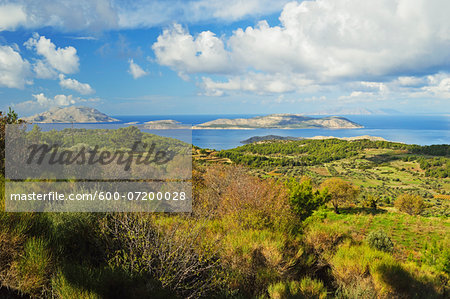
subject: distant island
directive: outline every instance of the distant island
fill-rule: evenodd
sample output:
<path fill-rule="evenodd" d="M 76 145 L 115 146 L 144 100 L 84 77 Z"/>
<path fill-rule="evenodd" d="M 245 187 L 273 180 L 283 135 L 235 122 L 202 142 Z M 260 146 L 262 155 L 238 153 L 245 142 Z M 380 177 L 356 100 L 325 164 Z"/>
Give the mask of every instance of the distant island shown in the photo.
<path fill-rule="evenodd" d="M 299 129 L 320 128 L 343 129 L 351 129 L 362 128 L 364 127 L 343 117 L 339 117 L 335 116 L 319 118 L 313 118 L 298 114 L 271 114 L 266 116 L 259 116 L 251 118 L 223 119 L 219 119 L 200 124 L 193 127 L 193 129 L 258 129 L 262 128 L 267 129 Z"/>
<path fill-rule="evenodd" d="M 166 129 L 191 129 L 191 126 L 184 125 L 181 123 L 177 121 L 173 120 L 158 120 L 154 121 L 149 121 L 137 126 L 141 129 L 153 129 L 157 130 Z"/>
<path fill-rule="evenodd" d="M 362 128 L 364 127 L 343 117 L 334 116 L 324 117 L 310 117 L 299 114 L 272 114 L 265 116 L 260 116 L 249 118 L 223 119 L 218 119 L 199 124 L 193 126 L 169 119 L 163 120 L 150 121 L 140 124 L 137 122 L 129 122 L 125 125 L 135 125 L 142 129 L 192 129 L 196 130 L 203 129 L 304 129 L 315 128 L 338 129 L 351 129 Z M 24 118 L 27 122 L 36 123 L 93 123 L 116 122 L 120 120 L 111 117 L 101 112 L 94 108 L 79 106 L 71 106 L 69 107 L 60 107 L 29 117 Z"/>
<path fill-rule="evenodd" d="M 61 107 L 53 108 L 48 111 L 29 117 L 22 118 L 26 121 L 33 123 L 88 123 L 111 122 L 115 122 L 120 120 L 110 117 L 94 108 L 79 106 L 71 106 L 69 107 Z"/>
<path fill-rule="evenodd" d="M 315 140 L 330 139 L 337 139 L 349 141 L 360 140 L 367 139 L 373 141 L 387 141 L 387 140 L 381 137 L 365 135 L 362 136 L 348 137 L 322 136 L 306 137 L 296 137 L 272 135 L 268 135 L 264 136 L 254 136 L 242 141 L 241 142 L 241 143 L 246 144 L 262 142 L 266 141 L 285 140 L 291 141 L 294 140 L 298 140 L 311 139 Z"/>

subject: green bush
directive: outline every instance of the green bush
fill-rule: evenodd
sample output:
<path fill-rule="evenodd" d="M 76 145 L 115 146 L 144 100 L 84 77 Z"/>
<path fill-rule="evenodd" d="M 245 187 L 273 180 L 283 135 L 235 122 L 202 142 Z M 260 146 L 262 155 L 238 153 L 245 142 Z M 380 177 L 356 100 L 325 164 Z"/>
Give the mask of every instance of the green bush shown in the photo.
<path fill-rule="evenodd" d="M 378 231 L 373 231 L 369 233 L 366 239 L 370 247 L 386 252 L 392 252 L 394 247 L 394 245 L 392 241 L 388 235 L 382 230 L 376 230 Z"/>

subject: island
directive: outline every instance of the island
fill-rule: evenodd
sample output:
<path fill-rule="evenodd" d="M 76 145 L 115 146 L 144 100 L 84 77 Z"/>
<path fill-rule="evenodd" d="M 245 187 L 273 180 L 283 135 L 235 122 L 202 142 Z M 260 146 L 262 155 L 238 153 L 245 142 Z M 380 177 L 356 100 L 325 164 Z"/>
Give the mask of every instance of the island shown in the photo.
<path fill-rule="evenodd" d="M 249 118 L 225 119 L 219 119 L 199 124 L 193 127 L 193 129 L 274 129 L 302 129 L 317 128 L 340 129 L 351 129 L 362 128 L 364 127 L 343 117 L 334 116 L 319 118 L 310 117 L 299 114 L 272 114 L 265 116 L 260 116 Z"/>
<path fill-rule="evenodd" d="M 87 107 L 81 106 L 72 106 L 68 107 L 57 107 L 53 108 L 48 111 L 29 117 L 22 118 L 26 121 L 30 123 L 95 123 L 111 122 L 115 122 L 120 121 L 107 115 L 101 112 L 94 108 Z"/>

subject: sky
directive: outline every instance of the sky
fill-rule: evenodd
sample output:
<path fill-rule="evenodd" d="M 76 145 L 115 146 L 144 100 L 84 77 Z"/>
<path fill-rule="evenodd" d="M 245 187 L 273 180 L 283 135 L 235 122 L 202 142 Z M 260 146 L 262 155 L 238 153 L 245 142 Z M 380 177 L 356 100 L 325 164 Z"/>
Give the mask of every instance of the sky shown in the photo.
<path fill-rule="evenodd" d="M 115 0 L 20 0 L 10 1 L 0 0 L 0 110 L 4 111 L 11 107 L 21 115 L 28 116 L 57 107 L 74 105 L 93 107 L 111 115 L 227 114 L 312 113 L 368 113 L 450 114 L 450 0 L 326 0 L 304 1 L 242 0 L 149 0 L 145 1 Z"/>

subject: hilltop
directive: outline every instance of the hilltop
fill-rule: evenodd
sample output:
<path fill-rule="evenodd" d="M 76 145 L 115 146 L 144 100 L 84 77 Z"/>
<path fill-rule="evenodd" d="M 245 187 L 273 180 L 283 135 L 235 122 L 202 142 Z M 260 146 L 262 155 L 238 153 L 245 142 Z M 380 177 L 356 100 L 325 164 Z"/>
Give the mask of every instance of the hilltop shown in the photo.
<path fill-rule="evenodd" d="M 25 121 L 33 123 L 86 123 L 109 122 L 114 122 L 119 120 L 110 117 L 94 108 L 79 106 L 71 106 L 69 107 L 59 107 L 53 108 L 48 111 L 29 117 L 24 118 Z"/>

